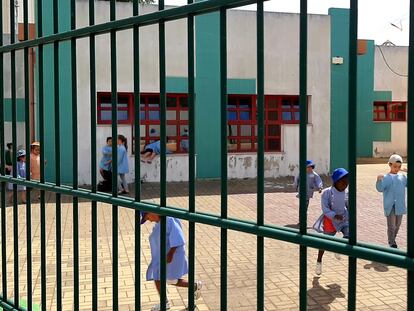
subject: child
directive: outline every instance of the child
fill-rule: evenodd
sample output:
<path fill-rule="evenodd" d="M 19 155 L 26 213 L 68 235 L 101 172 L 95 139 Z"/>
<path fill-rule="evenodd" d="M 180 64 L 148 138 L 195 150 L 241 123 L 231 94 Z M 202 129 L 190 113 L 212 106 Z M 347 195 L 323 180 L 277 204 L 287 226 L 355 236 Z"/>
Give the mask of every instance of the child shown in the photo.
<path fill-rule="evenodd" d="M 378 192 L 383 192 L 383 197 L 384 213 L 387 219 L 388 243 L 390 247 L 397 248 L 396 239 L 402 220 L 404 214 L 406 214 L 405 191 L 407 184 L 407 177 L 404 175 L 399 173 L 403 162 L 402 157 L 394 153 L 389 159 L 388 164 L 390 168 L 390 172 L 384 176 L 381 174 L 377 176 L 376 188 Z"/>
<path fill-rule="evenodd" d="M 17 177 L 20 178 L 25 178 L 26 176 L 26 164 L 25 166 L 26 158 L 26 154 L 25 150 L 19 150 L 17 153 Z M 20 192 L 21 198 L 22 203 L 25 204 L 26 202 L 26 188 L 27 187 L 18 185 L 17 187 L 17 191 Z M 9 201 L 12 202 L 13 195 L 12 191 L 9 194 Z M 13 189 L 13 184 L 9 183 L 9 190 L 14 190 Z"/>
<path fill-rule="evenodd" d="M 12 158 L 13 143 L 7 143 L 7 149 L 8 149 L 5 154 L 5 171 L 6 175 L 10 175 L 11 173 L 13 163 Z"/>
<path fill-rule="evenodd" d="M 118 168 L 118 174 L 119 178 L 118 183 L 118 194 L 129 194 L 128 187 L 125 176 L 129 171 L 128 159 L 127 148 L 127 141 L 126 137 L 122 135 L 118 135 L 118 164 L 117 162 Z"/>
<path fill-rule="evenodd" d="M 141 157 L 141 162 L 145 163 L 146 162 L 150 164 L 151 164 L 154 158 L 161 153 L 161 145 L 159 140 L 145 146 L 144 151 L 141 152 L 142 158 Z"/>
<path fill-rule="evenodd" d="M 315 223 L 313 227 L 317 231 L 325 234 L 334 236 L 338 232 L 342 232 L 344 238 L 348 238 L 349 234 L 348 200 L 348 193 L 347 188 L 349 183 L 348 178 L 349 172 L 343 168 L 339 168 L 333 171 L 332 177 L 333 185 L 322 192 L 321 203 L 323 213 Z M 319 250 L 316 267 L 316 274 L 319 275 L 322 273 L 322 258 L 325 250 Z M 336 259 L 340 258 L 338 254 L 336 254 Z"/>
<path fill-rule="evenodd" d="M 180 220 L 172 217 L 166 217 L 166 227 L 167 265 L 167 280 L 178 287 L 184 287 L 188 288 L 188 282 L 181 278 L 188 273 L 188 264 L 185 252 L 185 241 Z M 160 222 L 161 218 L 158 214 L 143 212 L 141 212 L 141 225 L 148 221 L 156 223 L 149 238 L 151 253 L 151 261 L 148 267 L 146 275 L 147 281 L 154 280 L 158 293 L 160 293 L 161 284 L 160 279 Z M 199 299 L 201 294 L 202 282 L 199 281 L 194 284 L 195 288 L 195 299 Z M 157 311 L 161 309 L 160 304 L 157 304 L 150 310 Z M 167 299 L 166 310 L 170 309 L 170 305 Z"/>
<path fill-rule="evenodd" d="M 31 147 L 30 158 L 30 165 L 31 179 L 36 180 L 40 180 L 40 143 L 38 142 L 33 142 L 30 147 Z"/>
<path fill-rule="evenodd" d="M 319 191 L 319 193 L 321 193 L 323 188 L 323 183 L 319 175 L 314 171 L 315 165 L 312 160 L 307 160 L 307 198 L 306 209 L 308 209 L 310 199 L 314 197 L 313 196 L 315 191 Z M 295 176 L 294 185 L 296 191 L 299 191 L 299 183 L 300 179 L 299 175 Z M 299 197 L 299 192 L 297 195 L 298 199 Z"/>
<path fill-rule="evenodd" d="M 98 185 L 99 191 L 111 191 L 112 183 L 111 163 L 112 161 L 112 137 L 107 137 L 106 141 L 106 145 L 102 148 L 102 158 L 99 165 L 100 171 L 100 173 L 104 180 Z"/>
<path fill-rule="evenodd" d="M 30 158 L 30 169 L 31 179 L 36 180 L 40 180 L 40 143 L 35 141 L 31 144 L 30 149 L 31 147 Z M 33 188 L 32 192 L 36 198 L 36 194 L 38 198 L 39 200 L 40 198 L 40 191 L 38 190 L 34 190 Z"/>

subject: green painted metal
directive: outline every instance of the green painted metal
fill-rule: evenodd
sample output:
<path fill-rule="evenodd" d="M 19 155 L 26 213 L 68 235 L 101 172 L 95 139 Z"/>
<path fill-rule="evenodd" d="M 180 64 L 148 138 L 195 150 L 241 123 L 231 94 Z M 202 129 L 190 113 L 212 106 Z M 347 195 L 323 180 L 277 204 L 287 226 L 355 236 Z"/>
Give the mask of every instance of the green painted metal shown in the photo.
<path fill-rule="evenodd" d="M 115 30 L 111 30 L 110 35 L 111 61 L 111 87 L 112 131 L 112 163 L 118 163 L 117 142 L 118 142 L 117 119 L 117 59 L 116 36 Z M 118 206 L 113 203 L 112 210 L 112 256 L 113 260 L 112 264 L 113 282 L 112 286 L 113 306 L 114 311 L 118 310 L 119 305 L 118 286 Z M 118 186 L 116 181 L 118 181 L 118 172 L 117 165 L 112 165 L 112 196 L 116 198 L 118 194 Z M 116 0 L 111 0 L 110 5 L 110 20 L 113 21 L 116 19 Z"/>
<path fill-rule="evenodd" d="M 357 107 L 357 68 L 358 64 L 357 51 L 357 47 L 358 33 L 357 29 L 358 23 L 358 0 L 350 0 L 349 40 L 349 73 L 348 118 L 348 154 L 349 188 L 348 202 L 349 220 L 349 245 L 355 245 L 357 241 L 356 187 L 357 180 L 356 176 L 357 138 L 357 129 L 358 125 L 356 120 L 358 120 Z M 348 310 L 356 310 L 356 292 L 357 270 L 357 262 L 356 257 L 350 256 L 348 265 Z"/>
<path fill-rule="evenodd" d="M 72 167 L 73 171 L 72 176 L 73 183 L 72 184 L 74 189 L 78 189 L 78 129 L 77 124 L 78 120 L 77 83 L 77 75 L 76 38 L 71 38 L 71 45 L 70 54 L 71 60 L 71 87 L 72 95 L 71 93 L 72 105 Z M 73 200 L 73 264 L 74 298 L 74 310 L 79 311 L 79 212 L 78 199 L 75 195 L 72 200 Z M 71 30 L 76 29 L 76 0 L 70 0 Z"/>
<path fill-rule="evenodd" d="M 32 234 L 31 203 L 31 188 L 27 186 L 26 191 L 26 230 L 27 252 L 27 303 L 29 311 L 33 311 L 32 292 L 32 241 Z M 31 135 L 30 130 L 30 121 L 29 112 L 30 108 L 29 93 L 29 52 L 28 48 L 24 48 L 24 86 L 25 108 L 25 129 L 26 151 L 29 151 L 31 142 L 30 139 Z M 23 1 L 24 40 L 29 40 L 28 8 L 28 0 Z M 26 163 L 27 167 L 31 168 L 31 156 L 26 156 Z M 31 174 L 26 174 L 26 179 L 30 181 Z"/>
<path fill-rule="evenodd" d="M 196 173 L 195 146 L 195 133 L 196 129 L 195 110 L 195 64 L 194 56 L 195 52 L 194 43 L 195 45 L 194 34 L 194 16 L 190 15 L 187 19 L 187 37 L 188 59 L 188 93 L 189 115 L 189 194 L 188 192 L 189 200 L 189 212 L 193 214 L 196 210 L 196 205 L 195 201 L 196 191 L 195 185 Z M 195 310 L 194 292 L 195 288 L 195 249 L 196 245 L 195 240 L 195 222 L 189 222 L 189 276 L 188 299 L 188 310 L 192 311 Z M 188 0 L 188 4 L 192 4 L 193 0 Z"/>
<path fill-rule="evenodd" d="M 133 30 L 134 62 L 134 101 L 135 117 L 134 122 L 135 146 L 139 146 L 141 134 L 140 133 L 140 67 L 139 58 L 140 60 L 139 30 L 139 26 L 134 26 Z M 140 222 L 136 221 L 135 224 L 135 310 L 140 310 L 141 306 L 141 255 L 140 257 L 141 249 L 141 229 Z M 141 200 L 141 183 L 139 182 L 141 178 L 140 161 L 140 157 L 136 156 L 135 159 L 135 201 L 140 202 Z M 134 0 L 133 5 L 133 16 L 139 16 L 139 0 Z M 135 219 L 140 220 L 140 210 L 135 210 Z"/>
<path fill-rule="evenodd" d="M 54 81 L 53 85 L 54 97 L 54 138 L 55 172 L 55 180 L 58 187 L 61 183 L 61 161 L 60 155 L 61 151 L 60 144 L 60 101 L 59 90 L 60 82 L 59 67 L 59 42 L 53 42 L 53 65 Z M 56 306 L 59 311 L 62 307 L 62 250 L 61 215 L 61 195 L 56 192 Z M 59 32 L 59 6 L 57 1 L 53 1 L 53 31 L 55 35 Z"/>
<path fill-rule="evenodd" d="M 221 149 L 220 162 L 221 167 L 220 171 L 221 175 L 221 218 L 225 220 L 228 216 L 228 196 L 227 181 L 228 177 L 227 166 L 227 129 L 227 105 L 227 13 L 226 9 L 221 8 L 219 18 L 220 40 L 219 44 L 220 58 L 220 77 L 219 81 L 220 85 L 220 138 Z M 227 237 L 228 233 L 226 228 L 221 228 L 220 251 L 220 310 L 227 310 L 227 273 L 228 241 Z"/>
<path fill-rule="evenodd" d="M 300 76 L 299 80 L 300 98 L 300 145 L 299 149 L 300 167 L 300 192 L 299 221 L 300 219 L 299 230 L 300 234 L 304 235 L 307 231 L 307 175 L 306 171 L 307 151 L 307 84 L 307 51 L 308 45 L 307 22 L 307 0 L 300 0 L 300 49 L 299 53 L 300 61 Z M 307 308 L 307 248 L 301 244 L 299 252 L 300 278 L 299 290 L 300 310 L 305 311 Z"/>
<path fill-rule="evenodd" d="M 1 182 L 1 197 L 0 201 L 1 207 L 1 248 L 2 258 L 7 258 L 7 247 L 6 224 L 6 182 Z M 5 108 L 5 104 L 4 100 L 0 100 L 0 152 L 2 157 L 5 153 L 5 139 L 4 134 Z M 7 299 L 7 261 L 2 260 L 2 294 L 5 300 Z M 0 52 L 0 98 L 4 98 L 4 54 Z M 5 176 L 5 161 L 0 161 L 0 174 Z M 0 25 L 3 25 L 3 6 L 0 6 Z M 3 44 L 3 27 L 0 27 L 0 46 L 4 45 Z"/>
<path fill-rule="evenodd" d="M 12 141 L 14 146 L 17 146 L 17 118 L 16 95 L 16 51 L 11 51 L 11 59 L 10 63 L 11 71 L 11 94 L 12 116 Z M 15 250 L 19 250 L 19 234 L 18 230 L 19 228 L 19 221 L 18 204 L 17 199 L 18 201 L 17 185 L 13 184 L 13 242 L 14 240 L 13 246 Z M 15 287 L 14 285 L 14 307 L 18 309 L 19 307 L 19 291 L 20 287 L 19 280 L 19 252 L 13 252 L 14 262 L 14 270 L 13 274 Z M 10 16 L 9 14 L 10 22 L 10 43 L 13 44 L 16 38 L 15 23 L 14 0 L 9 0 Z M 17 148 L 14 147 L 12 153 L 12 160 L 13 164 L 12 173 L 13 177 L 17 177 Z"/>
<path fill-rule="evenodd" d="M 37 50 L 38 58 L 38 104 L 39 136 L 41 153 L 40 154 L 40 183 L 45 183 L 45 130 L 44 95 L 44 53 L 43 45 L 39 45 Z M 42 311 L 46 311 L 47 307 L 46 293 L 46 273 L 47 269 L 46 264 L 46 216 L 45 193 L 44 189 L 40 189 L 40 224 L 41 246 L 41 263 L 40 267 L 41 271 L 41 303 Z M 43 35 L 43 4 L 42 0 L 37 0 L 36 12 L 37 18 L 37 36 L 40 37 Z"/>
<path fill-rule="evenodd" d="M 258 131 L 257 140 L 258 144 L 257 159 L 257 226 L 264 226 L 264 139 L 265 135 L 264 116 L 265 112 L 264 103 L 264 24 L 264 6 L 263 1 L 258 1 L 257 8 L 257 80 L 257 105 Z M 257 238 L 257 310 L 264 310 L 264 286 L 265 264 L 264 260 L 265 256 L 264 249 L 264 238 L 259 236 Z"/>
<path fill-rule="evenodd" d="M 97 311 L 98 309 L 98 237 L 97 202 L 93 200 L 91 202 L 91 218 L 92 240 L 91 249 L 92 247 L 92 310 Z M 91 129 L 91 181 L 92 187 L 91 192 L 96 193 L 97 191 L 97 163 L 95 151 L 96 149 L 96 124 L 97 116 L 96 105 L 92 104 L 90 105 L 91 113 L 90 123 Z M 90 49 L 89 57 L 90 67 L 90 103 L 96 103 L 96 70 L 95 66 L 96 61 L 95 56 L 96 49 L 95 44 L 95 35 L 90 35 L 89 41 Z M 89 0 L 89 25 L 93 25 L 95 22 L 95 7 L 94 0 Z"/>

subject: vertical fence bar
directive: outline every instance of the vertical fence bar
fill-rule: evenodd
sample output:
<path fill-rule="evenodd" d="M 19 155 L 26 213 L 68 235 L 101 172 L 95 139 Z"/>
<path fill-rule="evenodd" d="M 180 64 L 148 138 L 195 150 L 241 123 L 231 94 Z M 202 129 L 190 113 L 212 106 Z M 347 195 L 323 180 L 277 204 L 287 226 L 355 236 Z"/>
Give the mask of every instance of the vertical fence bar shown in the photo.
<path fill-rule="evenodd" d="M 59 87 L 60 84 L 59 79 L 59 42 L 55 41 L 54 46 L 54 108 L 55 115 L 54 113 L 55 121 L 54 119 L 55 135 L 55 173 L 56 185 L 60 186 L 61 173 L 60 166 L 60 110 Z M 56 301 L 58 310 L 62 309 L 62 268 L 61 264 L 62 248 L 61 225 L 61 195 L 56 192 L 56 289 Z M 56 35 L 59 31 L 59 22 L 58 1 L 53 1 L 53 31 Z"/>
<path fill-rule="evenodd" d="M 221 218 L 227 218 L 227 179 L 228 175 L 227 170 L 227 94 L 227 13 L 225 8 L 221 8 L 220 11 L 220 93 L 221 115 Z M 220 284 L 221 290 L 220 296 L 221 302 L 221 310 L 227 310 L 227 229 L 221 228 L 221 256 L 220 260 L 221 270 L 220 276 L 221 286 Z"/>
<path fill-rule="evenodd" d="M 357 180 L 356 175 L 356 147 L 357 139 L 356 132 L 357 124 L 355 120 L 357 120 L 357 109 L 356 105 L 357 101 L 357 48 L 358 4 L 358 0 L 350 0 L 349 50 L 349 99 L 348 106 L 349 110 L 348 129 L 348 152 L 349 178 L 349 242 L 351 245 L 355 245 L 357 240 L 357 226 L 356 203 L 356 184 Z M 356 257 L 349 257 L 348 282 L 348 310 L 356 310 L 356 276 L 357 272 Z"/>
<path fill-rule="evenodd" d="M 134 123 L 135 167 L 135 201 L 140 202 L 141 200 L 140 155 L 140 135 L 141 137 L 140 128 L 140 60 L 139 27 L 135 25 L 133 29 L 133 44 L 134 48 L 133 52 L 134 66 L 134 113 L 135 111 Z M 135 310 L 141 310 L 141 259 L 140 255 L 141 251 L 141 236 L 140 215 L 140 211 L 136 210 L 135 213 Z M 139 16 L 139 0 L 134 0 L 133 5 L 133 16 Z"/>
<path fill-rule="evenodd" d="M 1 181 L 1 242 L 2 250 L 1 248 L 2 256 L 2 295 L 5 300 L 7 299 L 7 261 L 3 259 L 7 258 L 7 247 L 6 224 L 6 183 Z M 5 117 L 4 113 L 5 109 L 4 100 L 4 54 L 0 52 L 0 101 L 0 138 L 1 142 L 0 145 L 0 149 L 2 160 L 0 163 L 0 171 L 1 175 L 5 175 L 5 163 L 4 159 L 5 153 L 5 137 L 4 133 L 5 123 Z M 0 6 L 0 46 L 4 45 L 3 40 L 3 6 Z"/>
<path fill-rule="evenodd" d="M 18 219 L 18 200 L 17 185 L 13 183 L 13 229 L 14 251 L 14 306 L 19 309 L 19 245 L 18 228 L 19 224 Z M 13 166 L 13 176 L 15 179 L 18 175 L 17 168 L 17 125 L 16 80 L 16 50 L 11 50 L 11 87 L 12 109 L 12 134 L 13 150 L 12 154 Z M 10 0 L 10 42 L 11 44 L 15 43 L 15 39 L 16 33 L 15 29 L 16 25 L 15 16 L 15 1 Z"/>
<path fill-rule="evenodd" d="M 264 7 L 263 0 L 259 0 L 257 3 L 257 79 L 257 106 L 258 134 L 257 169 L 257 226 L 264 226 Z M 264 238 L 259 236 L 257 238 L 257 310 L 264 310 L 264 266 L 265 262 L 264 257 Z"/>
<path fill-rule="evenodd" d="M 161 208 L 166 206 L 166 135 L 166 75 L 165 44 L 165 22 L 162 20 L 159 21 L 159 68 L 160 90 L 160 118 L 161 124 L 160 128 L 161 148 L 161 152 L 160 159 L 161 163 L 160 168 L 160 206 Z M 161 216 L 160 240 L 161 250 L 160 254 L 161 262 L 160 272 L 161 280 L 161 290 L 160 295 L 161 309 L 162 311 L 166 310 L 167 293 L 166 292 L 166 216 Z M 164 10 L 164 0 L 159 0 L 159 9 L 160 11 Z"/>
<path fill-rule="evenodd" d="M 195 211 L 195 182 L 196 176 L 195 145 L 195 91 L 194 46 L 194 15 L 189 15 L 187 19 L 187 36 L 188 70 L 188 92 L 189 122 L 189 212 L 194 213 Z M 189 222 L 189 276 L 188 299 L 188 310 L 193 311 L 195 308 L 194 296 L 195 284 L 195 222 Z M 193 3 L 193 0 L 188 0 L 188 4 Z"/>
<path fill-rule="evenodd" d="M 111 29 L 110 36 L 111 62 L 111 92 L 112 114 L 112 168 L 112 196 L 117 198 L 118 192 L 117 186 L 118 176 L 118 172 L 117 165 L 118 161 L 117 148 L 118 135 L 117 126 L 117 72 L 117 62 L 116 39 L 116 31 Z M 118 298 L 118 206 L 113 205 L 112 212 L 112 241 L 113 255 L 112 253 L 113 261 L 113 282 L 112 286 L 113 294 L 113 309 L 114 311 L 118 310 L 119 303 Z M 110 20 L 112 21 L 116 19 L 116 0 L 111 0 L 110 5 Z"/>
<path fill-rule="evenodd" d="M 300 178 L 299 184 L 300 202 L 299 216 L 300 222 L 300 234 L 305 235 L 307 232 L 307 178 L 306 169 L 307 147 L 307 75 L 307 0 L 301 0 L 300 4 L 300 82 L 300 133 L 299 137 L 300 143 L 299 149 L 300 157 L 300 170 L 299 174 Z M 299 288 L 300 304 L 300 310 L 306 311 L 307 307 L 307 247 L 302 245 L 300 247 L 300 284 Z"/>
<path fill-rule="evenodd" d="M 91 176 L 92 192 L 97 193 L 97 180 L 96 139 L 96 72 L 95 65 L 96 67 L 95 50 L 95 35 L 90 35 L 89 40 L 90 78 L 90 104 L 91 118 L 90 122 L 91 126 Z M 92 240 L 92 310 L 97 311 L 98 309 L 98 271 L 97 248 L 98 241 L 97 236 L 98 225 L 97 216 L 97 201 L 91 201 L 91 208 L 92 216 L 91 214 Z M 94 0 L 89 0 L 89 25 L 95 25 L 95 11 Z"/>
<path fill-rule="evenodd" d="M 39 126 L 40 156 L 40 182 L 45 183 L 45 177 L 44 140 L 44 84 L 43 75 L 44 71 L 43 64 L 43 45 L 38 45 L 38 104 Z M 47 306 L 46 301 L 46 234 L 45 191 L 40 189 L 40 220 L 41 242 L 41 263 L 40 267 L 41 273 L 41 305 L 42 311 L 46 311 Z M 43 37 L 43 17 L 42 0 L 37 0 L 37 37 Z"/>
<path fill-rule="evenodd" d="M 78 137 L 77 118 L 78 114 L 77 109 L 77 77 L 76 38 L 71 38 L 71 79 L 72 113 L 72 150 L 73 152 L 72 157 L 73 161 L 72 166 L 73 189 L 78 189 Z M 73 259 L 74 268 L 73 266 L 74 280 L 74 310 L 79 311 L 79 216 L 78 197 L 74 196 L 73 199 Z M 71 6 L 71 28 L 72 30 L 76 29 L 76 0 L 71 0 L 70 4 Z"/>
<path fill-rule="evenodd" d="M 29 154 L 31 150 L 30 116 L 29 75 L 29 48 L 25 47 L 24 50 L 24 85 L 25 107 L 25 127 L 26 149 L 28 155 L 26 158 L 26 180 L 30 181 L 31 175 L 31 158 Z M 32 250 L 31 207 L 31 188 L 27 186 L 26 197 L 26 218 L 27 260 L 26 258 L 27 266 L 27 305 L 29 311 L 32 311 Z M 24 40 L 29 40 L 28 8 L 28 0 L 23 0 L 24 26 Z"/>
<path fill-rule="evenodd" d="M 408 129 L 407 134 L 408 135 L 407 139 L 408 159 L 410 160 L 414 155 L 414 144 L 412 143 L 414 139 L 414 1 L 410 0 L 410 8 L 409 53 L 408 70 L 409 68 L 408 77 L 408 100 L 407 111 L 408 115 L 407 122 Z M 410 258 L 414 258 L 414 207 L 414 176 L 412 173 L 408 175 L 407 204 L 408 208 L 407 223 L 407 253 Z M 414 271 L 407 270 L 407 310 L 414 310 Z"/>

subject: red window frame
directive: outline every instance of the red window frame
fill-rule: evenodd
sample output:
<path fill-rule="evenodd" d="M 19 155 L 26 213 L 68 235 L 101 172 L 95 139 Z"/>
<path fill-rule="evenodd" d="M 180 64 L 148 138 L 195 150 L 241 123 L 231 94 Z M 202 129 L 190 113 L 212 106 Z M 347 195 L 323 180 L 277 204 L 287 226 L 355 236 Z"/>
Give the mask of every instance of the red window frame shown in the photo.
<path fill-rule="evenodd" d="M 227 108 L 228 116 L 228 146 L 229 151 L 240 152 L 251 152 L 256 150 L 256 140 L 257 142 L 256 133 L 256 95 L 238 95 L 230 94 L 228 97 L 228 110 Z M 251 135 L 243 133 L 246 129 L 249 129 Z"/>
<path fill-rule="evenodd" d="M 167 112 L 167 123 L 166 121 L 168 143 L 176 143 L 176 149 L 173 153 L 186 153 L 187 151 L 182 149 L 181 143 L 184 141 L 188 141 L 188 136 L 183 136 L 184 129 L 188 129 L 188 94 L 184 93 L 167 93 L 167 102 L 166 106 Z M 145 126 L 145 135 L 141 135 L 141 142 L 145 145 L 160 139 L 158 130 L 158 135 L 151 135 L 151 129 L 159 127 L 161 123 L 159 118 L 154 120 L 151 114 L 158 112 L 158 117 L 160 110 L 160 93 L 141 93 L 140 104 L 140 113 L 141 119 L 140 124 Z M 175 134 L 169 134 L 169 129 L 174 129 Z M 155 98 L 158 98 L 158 106 L 155 106 Z M 142 118 L 142 113 L 144 113 L 144 118 Z M 171 117 L 175 114 L 175 118 Z"/>
<path fill-rule="evenodd" d="M 103 112 L 112 112 L 112 108 L 110 104 L 111 102 L 111 92 L 97 92 L 97 124 L 111 124 L 111 119 L 102 118 Z M 122 92 L 118 92 L 118 103 L 122 98 L 123 104 L 127 104 L 127 107 L 123 107 L 118 105 L 117 110 L 118 108 L 118 113 L 125 111 L 127 112 L 127 119 L 123 120 L 118 120 L 118 124 L 131 124 L 133 121 L 133 96 L 131 96 L 131 93 Z"/>
<path fill-rule="evenodd" d="M 406 112 L 407 102 L 403 101 L 378 101 L 373 103 L 373 121 L 386 121 L 390 122 L 401 121 L 406 121 Z"/>
<path fill-rule="evenodd" d="M 167 93 L 167 133 L 168 139 L 167 143 L 175 144 L 177 146 L 171 146 L 174 153 L 183 153 L 187 152 L 182 147 L 181 143 L 188 140 L 188 136 L 183 135 L 186 128 L 188 132 L 188 94 L 184 93 Z M 145 127 L 145 132 L 141 134 L 141 144 L 147 145 L 152 142 L 160 139 L 158 130 L 158 135 L 150 135 L 151 128 L 159 128 L 160 124 L 160 93 L 140 93 L 140 125 Z M 111 92 L 97 92 L 97 125 L 110 125 L 112 121 L 102 117 L 104 111 L 111 112 L 112 110 L 110 103 L 111 96 Z M 123 104 L 127 104 L 126 107 L 118 106 L 118 112 L 127 111 L 127 119 L 123 120 L 118 120 L 118 124 L 131 124 L 134 130 L 134 94 L 130 92 L 118 92 L 118 99 L 122 99 Z M 134 133 L 132 130 L 132 153 L 135 154 L 134 137 Z M 174 134 L 169 134 L 170 130 Z"/>
<path fill-rule="evenodd" d="M 257 95 L 244 95 L 228 94 L 228 128 L 232 127 L 237 129 L 237 135 L 231 132 L 228 134 L 229 152 L 253 152 L 257 150 Z M 265 95 L 265 152 L 278 152 L 282 151 L 281 130 L 282 125 L 289 124 L 299 124 L 299 95 Z M 251 99 L 251 108 L 247 109 L 240 106 L 240 100 L 247 98 Z M 247 125 L 251 126 L 251 136 L 241 135 L 241 127 Z M 241 113 L 246 111 L 250 111 L 252 116 L 251 120 L 244 120 L 240 117 Z M 246 143 L 243 143 L 243 140 L 249 140 L 250 147 L 246 148 Z"/>

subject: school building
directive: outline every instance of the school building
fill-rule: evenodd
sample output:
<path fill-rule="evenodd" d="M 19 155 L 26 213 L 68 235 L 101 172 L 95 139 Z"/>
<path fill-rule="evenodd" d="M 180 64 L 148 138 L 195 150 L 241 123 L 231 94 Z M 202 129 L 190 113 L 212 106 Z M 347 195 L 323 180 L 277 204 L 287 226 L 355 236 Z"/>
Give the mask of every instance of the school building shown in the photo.
<path fill-rule="evenodd" d="M 220 127 L 219 42 L 219 15 L 215 13 L 195 17 L 196 99 L 196 128 L 197 178 L 218 178 L 220 174 L 220 131 L 228 132 L 228 178 L 255 178 L 257 168 L 256 150 L 257 146 L 256 59 L 256 12 L 232 9 L 228 14 L 227 48 L 228 74 L 228 125 L 225 130 Z M 348 40 L 349 10 L 332 8 L 327 15 L 309 15 L 308 23 L 308 157 L 315 161 L 319 173 L 329 173 L 334 167 L 347 166 L 348 68 Z M 265 12 L 265 177 L 289 176 L 298 173 L 299 146 L 299 14 Z M 358 88 L 357 151 L 359 157 L 386 157 L 394 151 L 406 156 L 406 108 L 408 47 L 376 46 L 372 40 L 360 40 L 358 47 Z M 126 136 L 129 142 L 130 167 L 129 182 L 134 178 L 134 159 L 145 144 L 156 139 L 160 128 L 158 26 L 147 26 L 140 29 L 141 146 L 133 146 L 133 36 L 130 30 L 117 32 L 118 132 Z M 77 40 L 77 76 L 79 175 L 79 184 L 89 184 L 91 172 L 90 155 L 90 118 L 91 104 L 97 108 L 97 157 L 101 158 L 100 149 L 111 134 L 110 81 L 110 45 L 109 34 L 96 36 L 96 76 L 97 102 L 90 103 L 89 58 L 89 38 Z M 173 152 L 167 155 L 167 181 L 183 181 L 188 179 L 188 156 L 182 145 L 188 138 L 187 69 L 187 49 L 186 20 L 166 22 L 167 124 L 168 147 Z M 60 161 L 62 182 L 70 183 L 72 179 L 72 116 L 70 42 L 60 43 L 59 64 L 60 141 L 63 147 Z M 45 140 L 46 178 L 53 182 L 55 165 L 54 144 L 54 102 L 53 46 L 44 46 Z M 59 31 L 70 30 L 70 2 L 59 1 Z M 52 0 L 43 0 L 43 28 L 46 36 L 53 31 Z M 144 181 L 158 181 L 160 172 L 159 160 L 149 164 L 140 164 Z M 109 1 L 96 1 L 96 23 L 109 22 Z M 78 26 L 88 26 L 88 1 L 77 0 L 77 19 Z M 9 89 L 4 98 L 7 121 L 6 141 L 10 141 L 10 87 L 5 77 L 5 87 Z M 132 3 L 118 2 L 117 7 L 117 18 L 132 16 Z M 24 114 L 19 114 L 18 143 L 24 145 Z M 38 112 L 35 98 L 33 129 L 38 138 Z M 141 15 L 156 10 L 157 6 L 145 5 L 140 7 Z M 17 104 L 22 106 L 24 94 L 19 88 Z M 4 66 L 10 66 L 6 57 Z"/>

